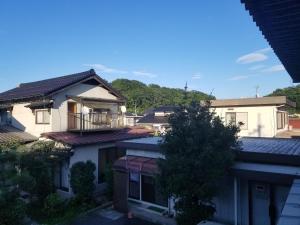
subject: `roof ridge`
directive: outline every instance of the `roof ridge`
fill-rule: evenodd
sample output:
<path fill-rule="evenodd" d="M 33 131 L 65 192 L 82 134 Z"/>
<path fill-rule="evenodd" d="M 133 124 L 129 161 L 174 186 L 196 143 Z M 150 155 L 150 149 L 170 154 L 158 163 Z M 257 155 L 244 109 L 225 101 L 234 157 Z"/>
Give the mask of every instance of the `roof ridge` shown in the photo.
<path fill-rule="evenodd" d="M 19 86 L 20 87 L 33 84 L 36 83 L 47 81 L 53 80 L 57 79 L 68 78 L 72 76 L 77 76 L 84 75 L 86 72 L 86 75 L 87 77 L 91 75 L 96 75 L 94 68 L 89 70 L 77 73 L 70 74 L 56 77 L 49 78 L 41 80 L 29 82 L 24 83 L 20 83 Z"/>

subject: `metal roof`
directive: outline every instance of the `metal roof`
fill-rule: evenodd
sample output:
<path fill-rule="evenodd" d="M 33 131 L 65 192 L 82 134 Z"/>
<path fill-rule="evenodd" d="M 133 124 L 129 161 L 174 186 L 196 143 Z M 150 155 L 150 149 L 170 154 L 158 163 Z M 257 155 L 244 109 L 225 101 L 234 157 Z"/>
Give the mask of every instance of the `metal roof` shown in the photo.
<path fill-rule="evenodd" d="M 296 103 L 291 101 L 285 96 L 272 96 L 270 97 L 248 98 L 232 99 L 227 99 L 211 100 L 210 102 L 212 107 L 222 107 L 249 106 L 260 106 L 273 105 L 277 106 L 282 105 L 286 105 L 292 107 L 296 107 Z"/>
<path fill-rule="evenodd" d="M 300 0 L 240 0 L 245 6 L 246 10 L 248 10 L 254 21 L 260 29 L 262 33 L 271 46 L 289 74 L 292 78 L 294 82 L 300 82 L 300 65 L 299 61 L 300 57 Z"/>
<path fill-rule="evenodd" d="M 260 153 L 267 153 L 276 154 L 289 155 L 300 156 L 300 139 L 294 138 L 296 139 L 288 138 L 271 138 L 251 137 L 243 137 L 239 139 L 241 143 L 241 147 L 242 147 L 241 151 L 247 152 Z"/>
<path fill-rule="evenodd" d="M 300 202 L 300 181 L 299 179 L 295 179 L 292 185 L 288 196 L 282 211 L 278 222 L 277 225 L 295 225 L 300 224 L 300 212 L 299 208 Z"/>

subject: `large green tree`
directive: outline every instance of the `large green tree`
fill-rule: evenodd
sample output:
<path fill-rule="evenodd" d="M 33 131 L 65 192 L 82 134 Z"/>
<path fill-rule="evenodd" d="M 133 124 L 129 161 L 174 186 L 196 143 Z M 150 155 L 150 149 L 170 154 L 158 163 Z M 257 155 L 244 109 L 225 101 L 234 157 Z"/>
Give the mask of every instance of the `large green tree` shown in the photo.
<path fill-rule="evenodd" d="M 116 89 L 120 91 L 127 99 L 127 107 L 129 112 L 133 112 L 142 113 L 146 110 L 150 108 L 165 105 L 178 105 L 183 104 L 190 103 L 194 101 L 200 102 L 200 100 L 214 99 L 214 96 L 209 95 L 199 91 L 189 91 L 185 92 L 185 90 L 177 88 L 172 88 L 162 87 L 158 85 L 154 84 L 147 85 L 141 82 L 133 80 L 122 79 L 118 79 L 112 82 L 112 86 Z"/>
<path fill-rule="evenodd" d="M 215 213 L 215 208 L 212 199 L 217 193 L 220 179 L 226 175 L 234 160 L 234 149 L 239 147 L 236 135 L 238 131 L 238 127 L 231 125 L 227 126 L 223 124 L 219 117 L 216 117 L 214 113 L 209 110 L 209 105 L 202 106 L 198 104 L 192 103 L 191 105 L 182 107 L 170 116 L 169 122 L 172 128 L 165 136 L 161 145 L 165 158 L 159 161 L 160 174 L 158 177 L 158 181 L 162 190 L 165 195 L 171 195 L 176 199 L 175 206 L 177 213 L 176 220 L 179 225 L 194 225 L 203 220 L 210 218 Z"/>
<path fill-rule="evenodd" d="M 287 96 L 288 98 L 289 99 L 295 102 L 296 102 L 296 109 L 289 109 L 289 112 L 293 113 L 295 112 L 299 113 L 300 111 L 300 85 L 295 85 L 297 86 L 293 86 L 280 89 L 277 89 L 267 96 Z"/>

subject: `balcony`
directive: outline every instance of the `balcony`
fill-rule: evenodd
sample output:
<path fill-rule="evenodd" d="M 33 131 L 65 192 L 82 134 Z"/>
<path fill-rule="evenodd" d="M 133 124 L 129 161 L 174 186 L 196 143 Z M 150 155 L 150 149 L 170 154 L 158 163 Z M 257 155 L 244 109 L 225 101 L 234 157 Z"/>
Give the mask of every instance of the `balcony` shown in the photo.
<path fill-rule="evenodd" d="M 101 113 L 95 112 L 86 114 L 80 113 L 70 113 L 69 111 L 68 116 L 68 130 L 71 131 L 85 132 L 94 131 L 102 131 L 106 130 L 119 129 L 123 127 L 124 125 L 123 116 L 118 114 L 108 113 Z"/>

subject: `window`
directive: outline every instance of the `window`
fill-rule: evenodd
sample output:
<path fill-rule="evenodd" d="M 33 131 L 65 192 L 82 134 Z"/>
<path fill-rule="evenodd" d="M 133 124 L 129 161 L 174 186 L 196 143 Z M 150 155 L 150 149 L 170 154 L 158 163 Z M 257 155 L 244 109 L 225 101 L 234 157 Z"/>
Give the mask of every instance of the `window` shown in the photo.
<path fill-rule="evenodd" d="M 226 112 L 226 123 L 227 125 L 232 124 L 239 126 L 241 130 L 247 130 L 248 128 L 248 113 L 246 112 Z"/>
<path fill-rule="evenodd" d="M 287 114 L 284 112 L 277 112 L 277 129 L 283 129 L 287 123 Z"/>
<path fill-rule="evenodd" d="M 36 110 L 35 112 L 36 120 L 36 124 L 49 124 L 50 122 L 50 114 L 49 110 Z"/>

